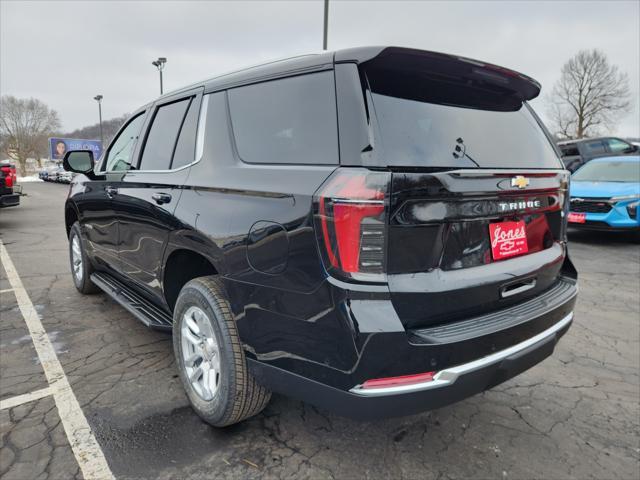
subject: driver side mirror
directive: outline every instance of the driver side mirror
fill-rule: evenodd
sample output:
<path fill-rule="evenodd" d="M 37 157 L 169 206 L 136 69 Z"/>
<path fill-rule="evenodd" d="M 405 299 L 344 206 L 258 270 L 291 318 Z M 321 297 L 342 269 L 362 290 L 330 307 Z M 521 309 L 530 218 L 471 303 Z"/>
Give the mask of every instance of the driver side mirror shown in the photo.
<path fill-rule="evenodd" d="M 89 175 L 93 174 L 94 164 L 93 152 L 89 150 L 72 150 L 65 153 L 63 161 L 63 167 L 65 171 L 67 171 Z"/>

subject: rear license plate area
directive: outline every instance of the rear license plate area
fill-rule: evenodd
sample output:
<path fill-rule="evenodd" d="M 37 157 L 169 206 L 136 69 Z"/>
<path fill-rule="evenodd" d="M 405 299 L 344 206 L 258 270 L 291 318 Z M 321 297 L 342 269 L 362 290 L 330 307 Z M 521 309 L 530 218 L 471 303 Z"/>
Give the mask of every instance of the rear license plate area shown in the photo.
<path fill-rule="evenodd" d="M 528 246 L 525 222 L 521 220 L 519 221 L 507 221 L 489 224 L 489 229 L 491 244 L 491 251 L 493 260 L 500 260 L 520 255 L 525 254 L 529 251 Z"/>

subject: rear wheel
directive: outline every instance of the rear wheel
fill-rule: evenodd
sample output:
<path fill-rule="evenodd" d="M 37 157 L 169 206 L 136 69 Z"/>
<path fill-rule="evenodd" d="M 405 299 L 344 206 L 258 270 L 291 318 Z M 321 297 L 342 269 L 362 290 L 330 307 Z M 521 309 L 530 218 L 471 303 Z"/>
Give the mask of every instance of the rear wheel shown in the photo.
<path fill-rule="evenodd" d="M 224 289 L 217 277 L 202 277 L 189 281 L 180 291 L 174 311 L 173 342 L 176 361 L 181 379 L 193 408 L 202 419 L 214 426 L 221 427 L 237 423 L 260 412 L 267 404 L 271 395 L 270 391 L 258 384 L 248 371 L 243 349 Z"/>
<path fill-rule="evenodd" d="M 89 279 L 94 270 L 87 257 L 83 243 L 79 223 L 76 221 L 71 227 L 69 235 L 69 253 L 71 270 L 74 283 L 79 292 L 85 294 L 99 293 L 100 289 Z"/>

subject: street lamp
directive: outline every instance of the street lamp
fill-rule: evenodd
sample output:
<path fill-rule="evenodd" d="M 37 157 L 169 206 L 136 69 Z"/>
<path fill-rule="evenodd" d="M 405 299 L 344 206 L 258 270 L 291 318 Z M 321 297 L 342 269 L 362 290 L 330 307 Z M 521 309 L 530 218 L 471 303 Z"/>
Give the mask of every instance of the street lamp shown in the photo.
<path fill-rule="evenodd" d="M 102 124 L 101 103 L 103 96 L 99 94 L 94 97 L 94 100 L 98 101 L 99 111 L 99 124 L 100 134 L 101 144 L 104 145 L 103 132 Z"/>
<path fill-rule="evenodd" d="M 160 76 L 160 90 L 161 96 L 163 93 L 163 77 L 162 73 L 165 63 L 166 65 L 167 59 L 164 57 L 159 57 L 158 59 L 152 62 L 152 66 L 153 65 L 158 69 Z"/>
<path fill-rule="evenodd" d="M 328 36 L 328 27 L 329 5 L 329 0 L 325 0 L 324 3 L 324 15 L 323 36 L 323 50 L 327 50 Z"/>

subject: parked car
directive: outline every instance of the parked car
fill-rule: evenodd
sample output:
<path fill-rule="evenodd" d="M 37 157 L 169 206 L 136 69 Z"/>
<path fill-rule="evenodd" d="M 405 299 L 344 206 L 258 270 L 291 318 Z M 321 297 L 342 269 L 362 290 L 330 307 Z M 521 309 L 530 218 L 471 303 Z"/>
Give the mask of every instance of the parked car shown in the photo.
<path fill-rule="evenodd" d="M 72 172 L 63 171 L 57 176 L 57 181 L 60 183 L 70 184 L 75 176 L 76 175 Z"/>
<path fill-rule="evenodd" d="M 95 167 L 91 152 L 71 151 L 65 156 L 65 169 L 77 173 L 64 208 L 73 280 L 81 294 L 102 289 L 149 327 L 171 330 L 179 374 L 195 412 L 212 425 L 226 426 L 262 411 L 273 390 L 343 414 L 363 418 L 406 415 L 452 403 L 509 379 L 548 357 L 573 320 L 577 275 L 567 254 L 566 223 L 568 172 L 564 170 L 551 139 L 527 101 L 539 95 L 540 84 L 525 75 L 490 64 L 446 54 L 407 49 L 370 47 L 304 56 L 239 71 L 170 93 L 137 110 L 121 129 Z"/>
<path fill-rule="evenodd" d="M 570 194 L 570 211 L 568 219 L 570 226 L 578 228 L 606 230 L 640 231 L 640 219 L 638 215 L 638 207 L 640 203 L 640 156 L 628 156 L 626 157 L 605 157 L 594 160 L 583 166 L 572 175 Z"/>
<path fill-rule="evenodd" d="M 60 165 L 56 165 L 55 167 L 51 167 L 49 171 L 48 170 L 48 175 L 47 180 L 53 182 L 59 182 L 60 176 L 65 172 L 64 168 Z"/>
<path fill-rule="evenodd" d="M 592 159 L 602 157 L 607 157 L 615 155 L 633 155 L 640 151 L 640 147 L 620 138 L 612 137 L 603 137 L 601 138 L 588 138 L 577 140 L 571 140 L 559 142 L 558 146 L 561 152 L 563 163 L 567 169 L 573 172 Z"/>
<path fill-rule="evenodd" d="M 0 208 L 20 205 L 20 193 L 17 187 L 17 175 L 15 166 L 12 162 L 0 161 Z"/>
<path fill-rule="evenodd" d="M 51 166 L 53 165 L 48 165 L 50 166 L 46 166 L 39 171 L 38 175 L 41 180 L 45 181 L 49 181 L 49 174 L 52 170 L 57 169 L 60 167 L 57 165 Z"/>

